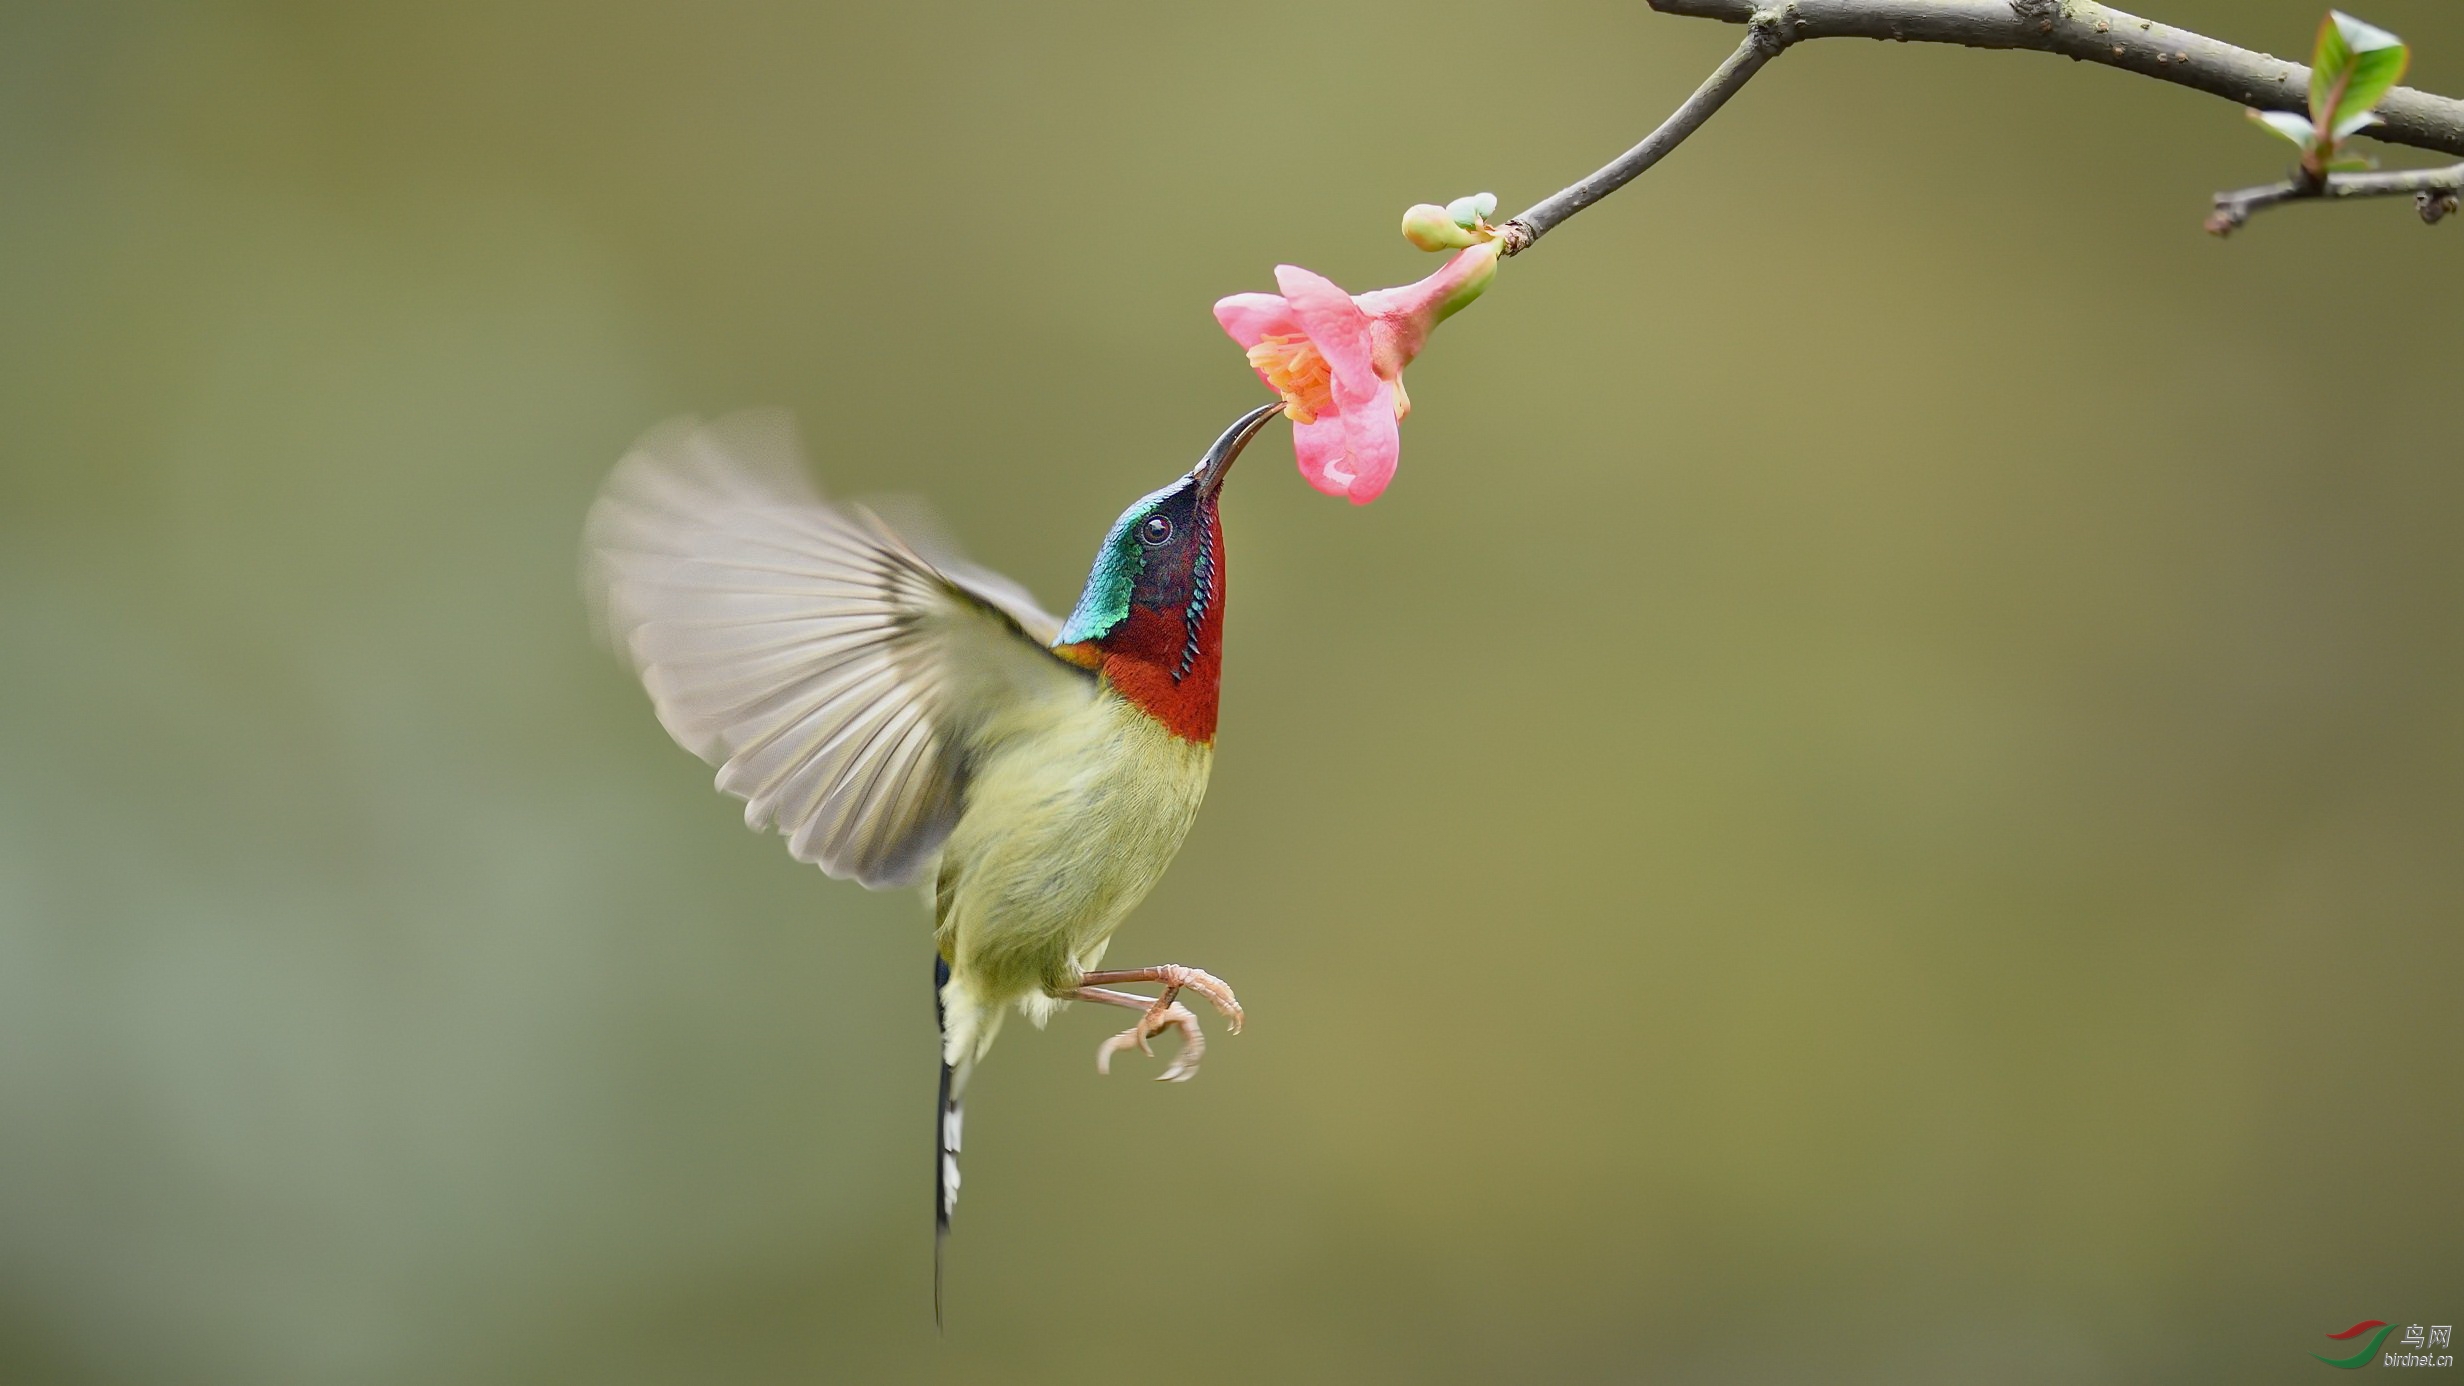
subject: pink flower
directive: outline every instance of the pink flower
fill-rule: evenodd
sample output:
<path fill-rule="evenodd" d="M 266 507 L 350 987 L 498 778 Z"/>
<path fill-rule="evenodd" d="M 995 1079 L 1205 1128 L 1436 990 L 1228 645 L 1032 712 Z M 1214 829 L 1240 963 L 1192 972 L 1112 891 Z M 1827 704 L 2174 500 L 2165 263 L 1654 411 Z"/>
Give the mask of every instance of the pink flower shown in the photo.
<path fill-rule="evenodd" d="M 1410 410 L 1401 372 L 1420 352 L 1435 325 L 1476 298 L 1494 276 L 1501 246 L 1492 240 L 1463 250 L 1432 275 L 1408 285 L 1351 296 L 1320 274 L 1283 264 L 1274 271 L 1282 294 L 1246 293 L 1226 297 L 1215 304 L 1215 318 L 1242 347 L 1265 385 L 1282 396 L 1291 419 L 1299 468 L 1307 482 L 1321 491 L 1365 505 L 1384 490 L 1395 472 L 1399 447 L 1398 421 Z"/>

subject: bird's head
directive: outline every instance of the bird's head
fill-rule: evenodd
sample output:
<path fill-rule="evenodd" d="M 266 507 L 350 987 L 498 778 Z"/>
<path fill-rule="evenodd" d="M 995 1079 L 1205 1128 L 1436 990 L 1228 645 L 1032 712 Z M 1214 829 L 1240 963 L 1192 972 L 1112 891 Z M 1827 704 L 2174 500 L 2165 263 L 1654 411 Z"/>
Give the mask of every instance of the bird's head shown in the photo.
<path fill-rule="evenodd" d="M 1065 657 L 1105 673 L 1120 691 L 1184 739 L 1211 741 L 1220 664 L 1225 585 L 1224 552 L 1218 502 L 1225 478 L 1244 446 L 1283 406 L 1274 402 L 1246 413 L 1222 433 L 1186 475 L 1132 504 L 1115 522 L 1099 549 L 1087 586 L 1054 646 Z"/>

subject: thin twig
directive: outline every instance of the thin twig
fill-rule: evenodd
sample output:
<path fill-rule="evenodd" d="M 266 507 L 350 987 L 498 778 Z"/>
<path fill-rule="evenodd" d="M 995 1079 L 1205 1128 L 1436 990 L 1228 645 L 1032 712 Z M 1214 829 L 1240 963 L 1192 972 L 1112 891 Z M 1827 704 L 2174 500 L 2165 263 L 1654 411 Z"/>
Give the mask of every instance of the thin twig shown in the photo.
<path fill-rule="evenodd" d="M 1555 225 L 1615 190 L 1657 163 L 1719 110 L 1757 71 L 1787 46 L 1772 23 L 1753 23 L 1744 41 L 1696 91 L 1644 140 L 1601 169 L 1511 218 L 1503 229 L 1503 253 L 1509 257 L 1528 248 Z"/>
<path fill-rule="evenodd" d="M 2422 220 L 2433 224 L 2457 209 L 2460 195 L 2464 195 L 2464 163 L 2440 168 L 2386 172 L 2330 174 L 2322 184 L 2298 177 L 2272 184 L 2216 194 L 2214 210 L 2206 224 L 2208 230 L 2222 237 L 2241 227 L 2254 212 L 2292 201 L 2347 199 L 2412 194 Z"/>
<path fill-rule="evenodd" d="M 1661 13 L 1749 24 L 1765 13 L 1772 14 L 1790 44 L 1817 38 L 1850 37 L 2040 51 L 2110 66 L 2266 110 L 2304 111 L 2307 104 L 2309 68 L 2087 0 L 1777 0 L 1764 7 L 1747 0 L 1648 0 Z M 2399 86 L 2375 107 L 2382 120 L 2366 132 L 2373 139 L 2464 156 L 2464 102 Z"/>

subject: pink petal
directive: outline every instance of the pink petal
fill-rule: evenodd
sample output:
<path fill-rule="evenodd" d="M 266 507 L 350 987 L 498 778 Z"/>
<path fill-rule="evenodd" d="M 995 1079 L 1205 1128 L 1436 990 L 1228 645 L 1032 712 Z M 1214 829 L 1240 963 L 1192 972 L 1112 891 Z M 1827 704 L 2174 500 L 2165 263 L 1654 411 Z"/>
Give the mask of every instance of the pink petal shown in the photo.
<path fill-rule="evenodd" d="M 1296 457 L 1301 473 L 1311 486 L 1327 494 L 1345 497 L 1355 504 L 1365 504 L 1375 499 L 1388 485 L 1396 469 L 1399 450 L 1399 433 L 1394 415 L 1392 386 L 1377 380 L 1373 398 L 1358 409 L 1348 407 L 1319 416 L 1313 423 L 1292 425 Z"/>
<path fill-rule="evenodd" d="M 1295 422 L 1291 425 L 1298 468 L 1307 483 L 1321 492 L 1338 497 L 1347 495 L 1354 472 L 1346 460 L 1345 429 L 1341 414 L 1327 413 L 1306 424 Z"/>
<path fill-rule="evenodd" d="M 1259 293 L 1243 293 L 1225 297 L 1215 304 L 1214 313 L 1219 323 L 1236 342 L 1246 349 L 1268 336 L 1299 334 L 1301 329 L 1286 300 L 1278 295 Z"/>
<path fill-rule="evenodd" d="M 1411 284 L 1359 294 L 1354 302 L 1371 321 L 1377 363 L 1389 377 L 1398 373 L 1420 353 L 1431 330 L 1447 311 L 1450 301 L 1459 310 L 1495 273 L 1499 250 L 1495 242 L 1462 250 L 1437 271 Z"/>
<path fill-rule="evenodd" d="M 1374 371 L 1368 318 L 1342 289 L 1323 277 L 1297 266 L 1278 265 L 1275 274 L 1299 326 L 1332 367 L 1334 399 L 1346 411 L 1365 404 L 1373 390 L 1381 386 Z"/>
<path fill-rule="evenodd" d="M 1399 425 L 1395 415 L 1393 385 L 1381 380 L 1371 401 L 1364 408 L 1343 414 L 1352 464 L 1356 473 L 1347 495 L 1352 504 L 1364 505 L 1374 500 L 1389 486 L 1399 462 Z"/>
<path fill-rule="evenodd" d="M 1443 304 L 1474 281 L 1494 274 L 1500 247 L 1492 243 L 1460 251 L 1437 270 L 1414 283 L 1368 292 L 1360 296 L 1360 305 L 1367 313 L 1432 317 Z"/>

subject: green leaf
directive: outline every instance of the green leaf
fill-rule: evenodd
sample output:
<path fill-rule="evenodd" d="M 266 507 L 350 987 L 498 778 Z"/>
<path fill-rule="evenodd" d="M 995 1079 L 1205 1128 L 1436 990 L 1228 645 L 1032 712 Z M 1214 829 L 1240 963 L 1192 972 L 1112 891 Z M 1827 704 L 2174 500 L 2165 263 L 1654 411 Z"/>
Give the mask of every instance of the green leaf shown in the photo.
<path fill-rule="evenodd" d="M 2354 54 L 2339 24 L 2340 12 L 2331 10 L 2322 20 L 2315 40 L 2309 91 L 2309 108 L 2315 125 L 2332 125 L 2329 112 L 2334 100 L 2333 93 L 2341 87 L 2349 74 Z"/>
<path fill-rule="evenodd" d="M 2367 110 L 2348 115 L 2334 128 L 2333 133 L 2335 139 L 2340 142 L 2367 127 L 2380 122 L 2380 117 L 2373 111 Z"/>
<path fill-rule="evenodd" d="M 2342 156 L 2327 161 L 2324 166 L 2326 172 L 2360 172 L 2372 170 L 2376 165 L 2372 159 L 2362 156 Z"/>
<path fill-rule="evenodd" d="M 2331 11 L 2329 16 L 2343 41 L 2356 55 L 2404 47 L 2402 41 L 2395 34 L 2338 11 Z"/>
<path fill-rule="evenodd" d="M 2245 112 L 2250 119 L 2306 151 L 2316 138 L 2316 130 L 2309 120 L 2291 112 L 2269 112 L 2249 109 Z"/>
<path fill-rule="evenodd" d="M 2344 29 L 2344 38 L 2355 54 L 2345 91 L 2330 125 L 2340 125 L 2350 118 L 2370 111 L 2394 88 L 2408 67 L 2409 50 L 2392 34 L 2339 14 L 2337 18 Z"/>
<path fill-rule="evenodd" d="M 2315 125 L 2334 129 L 2354 115 L 2371 110 L 2398 83 L 2409 62 L 2409 52 L 2398 36 L 2339 11 L 2331 10 L 2321 25 L 2316 46 L 2310 88 L 2310 110 Z"/>

